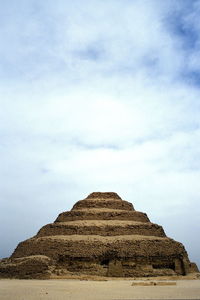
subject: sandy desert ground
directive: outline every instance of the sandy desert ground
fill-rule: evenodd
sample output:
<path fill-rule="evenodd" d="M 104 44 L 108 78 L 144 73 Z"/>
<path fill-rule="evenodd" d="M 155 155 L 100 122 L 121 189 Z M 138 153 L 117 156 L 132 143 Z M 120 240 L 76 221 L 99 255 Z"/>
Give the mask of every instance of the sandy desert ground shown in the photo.
<path fill-rule="evenodd" d="M 0 282 L 0 299 L 3 300 L 46 300 L 98 300 L 116 300 L 147 299 L 200 299 L 200 280 L 181 280 L 175 281 L 175 285 L 163 286 L 137 286 L 131 285 L 136 281 L 130 280 L 117 280 L 99 281 L 71 280 L 67 279 L 59 280 L 16 280 L 2 279 Z"/>

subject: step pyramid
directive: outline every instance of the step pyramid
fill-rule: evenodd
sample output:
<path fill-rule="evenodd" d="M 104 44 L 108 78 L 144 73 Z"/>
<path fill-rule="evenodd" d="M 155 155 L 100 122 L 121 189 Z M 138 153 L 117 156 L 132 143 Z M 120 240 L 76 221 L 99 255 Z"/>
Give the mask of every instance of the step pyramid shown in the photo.
<path fill-rule="evenodd" d="M 122 200 L 116 193 L 110 192 L 104 193 L 96 192 L 89 195 L 86 199 L 78 201 L 73 207 L 71 211 L 64 212 L 59 215 L 54 223 L 48 224 L 41 228 L 35 236 L 19 244 L 10 258 L 1 260 L 0 265 L 0 277 L 31 278 L 50 278 L 53 276 L 62 276 L 72 274 L 78 275 L 83 274 L 90 275 L 124 277 L 175 275 L 184 275 L 198 270 L 195 264 L 190 262 L 186 250 L 182 244 L 167 237 L 162 227 L 151 222 L 146 214 L 135 210 L 132 203 Z"/>

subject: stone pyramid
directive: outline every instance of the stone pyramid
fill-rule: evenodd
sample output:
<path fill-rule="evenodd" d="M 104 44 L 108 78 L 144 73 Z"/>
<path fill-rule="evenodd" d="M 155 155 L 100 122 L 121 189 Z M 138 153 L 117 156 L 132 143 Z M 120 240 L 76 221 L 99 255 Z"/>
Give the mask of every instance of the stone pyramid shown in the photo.
<path fill-rule="evenodd" d="M 31 278 L 48 278 L 72 274 L 78 275 L 82 274 L 91 275 L 124 277 L 147 276 L 178 275 L 184 275 L 198 270 L 194 263 L 190 263 L 186 250 L 182 244 L 167 237 L 162 227 L 156 224 L 150 222 L 147 215 L 134 209 L 132 203 L 122 200 L 116 193 L 110 192 L 104 193 L 96 192 L 89 195 L 86 199 L 78 201 L 73 207 L 71 211 L 64 212 L 59 215 L 54 223 L 46 225 L 40 229 L 37 235 L 19 244 L 10 258 L 1 260 L 0 263 L 0 277 Z"/>

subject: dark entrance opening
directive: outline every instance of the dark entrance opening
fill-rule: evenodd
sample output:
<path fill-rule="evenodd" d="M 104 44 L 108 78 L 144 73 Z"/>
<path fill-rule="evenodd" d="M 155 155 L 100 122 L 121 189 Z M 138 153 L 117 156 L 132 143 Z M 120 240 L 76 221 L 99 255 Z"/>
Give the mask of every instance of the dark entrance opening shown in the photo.
<path fill-rule="evenodd" d="M 100 265 L 104 266 L 108 266 L 109 264 L 109 259 L 105 259 L 101 261 L 100 264 Z"/>
<path fill-rule="evenodd" d="M 165 264 L 153 264 L 153 268 L 156 269 L 171 269 L 175 271 L 175 264 L 173 263 L 168 263 L 170 264 L 167 263 Z"/>

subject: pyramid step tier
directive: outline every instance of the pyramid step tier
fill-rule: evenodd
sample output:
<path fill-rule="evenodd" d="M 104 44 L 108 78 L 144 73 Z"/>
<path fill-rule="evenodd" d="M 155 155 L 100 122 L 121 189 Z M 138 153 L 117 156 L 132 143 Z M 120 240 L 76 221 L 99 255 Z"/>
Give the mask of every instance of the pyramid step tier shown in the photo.
<path fill-rule="evenodd" d="M 35 278 L 47 278 L 45 272 L 51 272 L 57 268 L 63 271 L 77 274 L 94 275 L 125 277 L 144 276 L 152 276 L 173 275 L 177 274 L 182 275 L 190 271 L 190 263 L 188 259 L 187 254 L 182 244 L 166 237 L 143 236 L 135 235 L 128 236 L 104 237 L 97 235 L 93 235 L 89 236 L 84 235 L 57 236 L 35 237 L 20 243 L 7 263 L 7 265 L 0 265 L 0 273 L 8 274 L 11 269 L 18 278 L 33 278 L 32 271 L 35 264 L 41 263 L 41 257 L 44 256 L 42 268 L 36 268 L 40 273 L 35 274 Z M 24 258 L 27 272 L 24 277 L 24 268 L 19 258 Z"/>
<path fill-rule="evenodd" d="M 134 210 L 132 203 L 119 199 L 103 199 L 95 199 L 91 198 L 93 199 L 86 199 L 78 201 L 75 205 L 74 205 L 72 210 L 77 210 L 75 209 L 81 210 L 79 209 L 94 208 L 107 208 L 111 209 L 128 210 Z"/>
<path fill-rule="evenodd" d="M 85 220 L 83 221 L 79 221 L 59 222 L 48 224 L 41 228 L 37 235 L 38 236 L 44 236 L 67 235 L 76 235 L 74 234 L 83 235 L 94 235 L 106 236 L 129 235 L 136 235 L 153 236 L 166 237 L 165 233 L 162 227 L 156 224 L 151 223 L 130 221 L 108 220 L 104 221 Z"/>
<path fill-rule="evenodd" d="M 137 235 L 133 235 L 105 237 L 97 235 L 86 236 L 86 235 L 61 235 L 57 236 L 53 236 L 35 237 L 20 243 L 11 257 L 12 258 L 34 255 L 45 255 L 58 261 L 60 256 L 64 256 L 69 259 L 77 258 L 100 259 L 107 256 L 118 258 L 131 258 L 135 259 L 143 257 L 143 259 L 148 260 L 152 257 L 166 259 L 181 257 L 186 254 L 185 250 L 182 244 L 166 237 L 143 236 Z"/>
<path fill-rule="evenodd" d="M 148 216 L 144 213 L 138 211 L 130 210 L 130 211 L 114 209 L 107 209 L 105 208 L 97 209 L 92 208 L 94 209 L 83 209 L 77 210 L 79 209 L 64 212 L 60 214 L 59 215 L 55 221 L 56 222 L 63 222 L 81 220 L 130 220 L 140 222 L 149 222 L 149 220 Z"/>
<path fill-rule="evenodd" d="M 85 198 L 88 199 L 109 199 L 122 200 L 120 196 L 117 193 L 113 192 L 94 192 L 90 194 Z"/>

